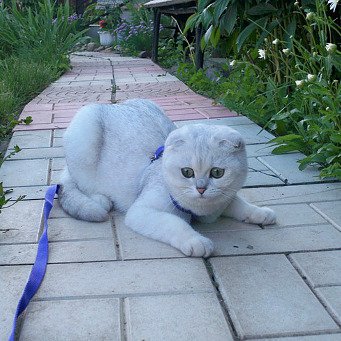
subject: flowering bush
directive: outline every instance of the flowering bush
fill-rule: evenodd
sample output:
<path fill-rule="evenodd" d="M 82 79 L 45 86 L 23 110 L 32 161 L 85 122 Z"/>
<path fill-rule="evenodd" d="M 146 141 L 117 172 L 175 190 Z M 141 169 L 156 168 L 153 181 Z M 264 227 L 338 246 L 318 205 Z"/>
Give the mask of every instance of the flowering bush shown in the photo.
<path fill-rule="evenodd" d="M 205 32 L 202 43 L 202 47 L 223 45 L 228 53 L 226 57 L 232 60 L 227 67 L 229 76 L 220 78 L 220 85 L 212 84 L 215 88 L 214 95 L 219 101 L 233 109 L 245 114 L 278 136 L 272 142 L 278 144 L 273 153 L 281 153 L 299 151 L 307 155 L 298 163 L 301 170 L 311 163 L 321 165 L 321 177 L 333 176 L 341 179 L 341 89 L 339 80 L 341 73 L 341 54 L 337 44 L 341 41 L 341 31 L 337 23 L 338 18 L 337 13 L 338 0 L 326 0 L 286 2 L 282 1 L 275 2 L 250 0 L 243 3 L 233 0 L 228 2 L 199 0 L 197 13 L 188 20 L 187 29 L 201 23 L 204 27 Z M 195 84 L 204 84 L 208 88 L 202 76 Z"/>
<path fill-rule="evenodd" d="M 115 47 L 122 52 L 131 54 L 136 55 L 142 51 L 151 51 L 152 43 L 152 39 L 153 23 L 151 19 L 146 23 L 142 21 L 137 24 L 125 22 L 122 22 L 115 31 L 119 41 L 118 45 Z"/>

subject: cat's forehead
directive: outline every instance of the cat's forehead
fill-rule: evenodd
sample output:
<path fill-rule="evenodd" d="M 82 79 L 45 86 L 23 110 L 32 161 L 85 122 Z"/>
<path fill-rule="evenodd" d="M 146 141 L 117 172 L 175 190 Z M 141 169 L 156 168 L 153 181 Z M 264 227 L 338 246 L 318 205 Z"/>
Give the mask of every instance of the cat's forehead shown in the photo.
<path fill-rule="evenodd" d="M 235 130 L 227 126 L 217 125 L 194 124 L 192 125 L 186 125 L 171 132 L 168 137 L 165 143 L 166 147 L 173 147 L 171 148 L 179 147 L 183 145 L 189 148 L 200 149 L 205 146 L 210 145 L 210 146 L 217 145 L 224 143 L 231 146 L 240 147 L 244 145 L 244 142 L 240 134 Z"/>

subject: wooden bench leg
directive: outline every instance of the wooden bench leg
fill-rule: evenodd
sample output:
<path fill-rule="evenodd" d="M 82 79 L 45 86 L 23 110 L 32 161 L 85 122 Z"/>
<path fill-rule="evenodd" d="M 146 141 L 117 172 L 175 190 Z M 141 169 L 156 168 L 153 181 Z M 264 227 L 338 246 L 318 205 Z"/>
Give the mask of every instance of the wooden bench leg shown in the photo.
<path fill-rule="evenodd" d="M 158 62 L 158 48 L 159 36 L 160 24 L 161 12 L 157 9 L 153 9 L 154 15 L 153 35 L 152 48 L 152 61 L 156 63 Z"/>
<path fill-rule="evenodd" d="M 200 25 L 199 24 L 195 31 L 195 65 L 197 70 L 201 69 L 203 68 L 204 60 L 204 52 L 202 51 L 200 43 L 202 38 L 202 26 Z"/>

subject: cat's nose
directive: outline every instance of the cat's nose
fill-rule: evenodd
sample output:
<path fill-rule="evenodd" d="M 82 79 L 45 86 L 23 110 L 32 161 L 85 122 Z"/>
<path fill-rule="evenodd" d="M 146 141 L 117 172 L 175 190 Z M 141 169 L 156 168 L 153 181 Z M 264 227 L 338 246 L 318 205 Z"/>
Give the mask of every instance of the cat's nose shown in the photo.
<path fill-rule="evenodd" d="M 202 194 L 206 191 L 206 188 L 203 187 L 199 188 L 198 187 L 196 188 L 199 193 Z"/>

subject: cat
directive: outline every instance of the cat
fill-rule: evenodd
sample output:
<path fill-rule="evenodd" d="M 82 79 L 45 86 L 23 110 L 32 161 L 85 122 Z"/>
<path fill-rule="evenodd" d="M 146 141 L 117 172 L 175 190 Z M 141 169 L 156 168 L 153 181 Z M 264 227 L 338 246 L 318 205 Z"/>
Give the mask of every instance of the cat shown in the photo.
<path fill-rule="evenodd" d="M 271 209 L 250 204 L 238 196 L 237 192 L 242 186 L 245 180 L 248 168 L 244 142 L 240 134 L 232 128 L 225 126 L 199 124 L 187 125 L 177 129 L 175 125 L 156 104 L 148 100 L 134 99 L 118 104 L 94 104 L 85 106 L 77 113 L 64 135 L 64 146 L 67 165 L 61 177 L 61 187 L 58 195 L 60 204 L 67 213 L 78 219 L 97 222 L 106 220 L 111 209 L 126 213 L 125 222 L 128 227 L 143 235 L 168 244 L 178 249 L 187 256 L 207 257 L 214 251 L 213 243 L 192 228 L 190 222 L 193 218 L 202 222 L 213 222 L 220 216 L 228 216 L 244 222 L 266 225 L 275 223 L 275 214 Z M 153 159 L 153 153 L 164 144 L 163 155 Z"/>

